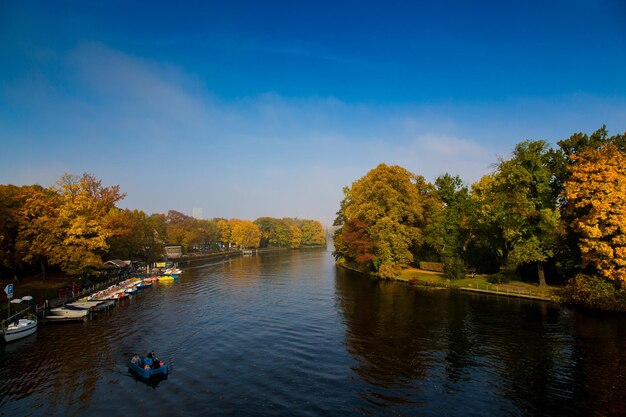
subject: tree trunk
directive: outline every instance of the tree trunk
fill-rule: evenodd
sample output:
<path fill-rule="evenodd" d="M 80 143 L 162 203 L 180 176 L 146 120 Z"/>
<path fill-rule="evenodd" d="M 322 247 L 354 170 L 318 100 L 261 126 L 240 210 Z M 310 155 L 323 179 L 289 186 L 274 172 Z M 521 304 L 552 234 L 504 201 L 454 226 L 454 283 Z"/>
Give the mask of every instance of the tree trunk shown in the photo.
<path fill-rule="evenodd" d="M 542 287 L 546 286 L 547 285 L 545 279 L 544 269 L 542 261 L 537 263 L 539 282 L 539 286 Z"/>
<path fill-rule="evenodd" d="M 45 258 L 41 257 L 40 259 L 40 263 L 41 267 L 42 277 L 44 281 L 47 279 L 47 275 L 46 264 Z"/>

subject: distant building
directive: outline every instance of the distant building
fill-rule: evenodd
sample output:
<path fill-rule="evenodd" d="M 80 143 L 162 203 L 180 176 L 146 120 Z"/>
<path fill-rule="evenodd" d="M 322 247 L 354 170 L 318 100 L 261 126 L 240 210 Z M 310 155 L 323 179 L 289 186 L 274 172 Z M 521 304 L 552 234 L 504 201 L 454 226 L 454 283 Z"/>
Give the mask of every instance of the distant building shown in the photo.
<path fill-rule="evenodd" d="M 202 219 L 203 217 L 203 209 L 201 208 L 193 208 L 192 211 L 192 217 L 194 217 L 196 219 Z"/>
<path fill-rule="evenodd" d="M 182 256 L 182 246 L 180 245 L 167 245 L 169 246 L 165 246 L 165 250 L 167 258 L 170 259 L 174 259 L 181 258 Z"/>
<path fill-rule="evenodd" d="M 110 260 L 105 262 L 104 265 L 106 265 L 122 269 L 127 268 L 131 266 L 131 261 L 129 260 L 123 261 L 125 260 L 114 259 L 116 260 Z"/>

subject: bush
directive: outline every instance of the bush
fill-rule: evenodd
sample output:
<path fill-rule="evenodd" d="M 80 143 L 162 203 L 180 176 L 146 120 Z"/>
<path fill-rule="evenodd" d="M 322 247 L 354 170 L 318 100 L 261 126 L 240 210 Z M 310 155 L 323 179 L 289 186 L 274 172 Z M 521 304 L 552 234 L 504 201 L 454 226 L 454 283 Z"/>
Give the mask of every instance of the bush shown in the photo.
<path fill-rule="evenodd" d="M 376 274 L 378 276 L 381 278 L 395 278 L 399 276 L 402 270 L 401 266 L 394 263 L 385 263 L 381 265 Z"/>
<path fill-rule="evenodd" d="M 465 277 L 466 273 L 466 266 L 464 262 L 460 259 L 456 257 L 449 257 L 444 260 L 444 269 L 446 277 L 452 280 L 461 279 Z"/>
<path fill-rule="evenodd" d="M 626 290 L 623 288 L 618 288 L 615 284 L 600 277 L 581 274 L 579 274 L 571 280 L 570 279 L 563 290 L 562 295 L 563 301 L 588 307 L 597 309 L 615 311 L 626 311 Z"/>
<path fill-rule="evenodd" d="M 487 278 L 487 282 L 494 284 L 500 284 L 509 283 L 515 276 L 515 272 L 513 271 L 507 270 L 503 270 Z"/>
<path fill-rule="evenodd" d="M 439 262 L 419 262 L 419 268 L 426 271 L 440 272 L 442 273 L 445 271 L 444 266 L 444 264 Z"/>

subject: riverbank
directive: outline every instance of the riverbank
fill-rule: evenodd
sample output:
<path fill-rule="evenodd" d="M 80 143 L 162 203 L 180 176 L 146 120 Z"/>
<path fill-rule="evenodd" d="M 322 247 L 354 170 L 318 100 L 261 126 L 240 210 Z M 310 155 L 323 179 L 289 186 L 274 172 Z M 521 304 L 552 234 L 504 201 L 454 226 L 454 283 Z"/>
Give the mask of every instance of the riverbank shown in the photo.
<path fill-rule="evenodd" d="M 562 288 L 554 286 L 539 287 L 538 285 L 516 280 L 501 284 L 493 284 L 488 281 L 488 275 L 477 275 L 458 280 L 451 280 L 445 277 L 443 273 L 421 270 L 417 268 L 405 268 L 400 275 L 391 279 L 403 282 L 416 287 L 435 288 L 444 288 L 470 292 L 474 292 L 521 298 L 555 302 L 560 302 L 559 292 Z M 375 275 L 360 270 L 353 265 L 338 262 L 337 265 L 355 272 L 372 276 L 381 279 Z"/>
<path fill-rule="evenodd" d="M 41 274 L 33 275 L 16 280 L 6 278 L 0 281 L 0 289 L 11 283 L 14 287 L 14 299 L 29 295 L 33 297 L 35 303 L 44 303 L 47 299 L 49 307 L 54 307 L 74 300 L 85 295 L 85 291 L 97 291 L 109 285 L 118 283 L 126 278 L 115 274 L 111 277 L 99 278 L 92 278 L 88 280 L 80 280 L 76 277 L 70 276 L 59 272 L 49 273 L 45 281 Z M 174 260 L 180 268 L 191 267 L 206 264 L 224 259 L 239 257 L 245 255 L 241 250 L 191 256 L 187 256 Z M 253 253 L 263 253 L 293 250 L 289 248 L 272 248 L 253 249 Z M 0 317 L 6 316 L 8 307 L 6 303 L 0 303 Z M 73 296 L 72 286 L 76 291 Z"/>

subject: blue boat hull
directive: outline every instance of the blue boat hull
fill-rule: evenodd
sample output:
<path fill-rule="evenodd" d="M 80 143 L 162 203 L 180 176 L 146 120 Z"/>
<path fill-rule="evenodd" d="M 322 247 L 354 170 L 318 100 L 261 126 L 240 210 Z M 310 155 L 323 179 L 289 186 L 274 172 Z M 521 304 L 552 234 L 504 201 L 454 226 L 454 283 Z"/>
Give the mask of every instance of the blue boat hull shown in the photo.
<path fill-rule="evenodd" d="M 131 371 L 140 377 L 144 379 L 149 379 L 155 376 L 166 376 L 168 373 L 168 366 L 165 362 L 163 365 L 156 369 L 152 368 L 145 369 L 145 368 L 134 363 L 129 362 L 128 366 L 130 371 Z M 152 361 L 149 359 L 144 359 L 144 365 L 150 365 Z"/>

